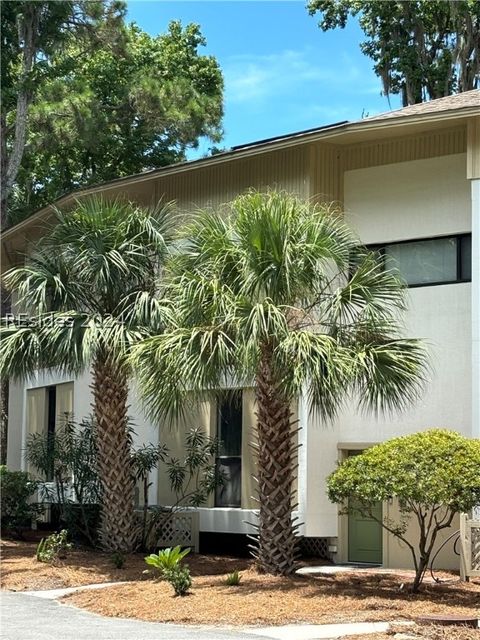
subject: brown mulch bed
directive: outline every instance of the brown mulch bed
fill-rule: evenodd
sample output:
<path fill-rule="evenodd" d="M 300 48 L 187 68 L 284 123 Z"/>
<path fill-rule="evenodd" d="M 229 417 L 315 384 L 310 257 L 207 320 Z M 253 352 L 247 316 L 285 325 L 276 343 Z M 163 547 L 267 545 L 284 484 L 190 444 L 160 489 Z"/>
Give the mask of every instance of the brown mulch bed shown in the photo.
<path fill-rule="evenodd" d="M 9 540 L 3 540 L 1 544 L 1 566 L 0 585 L 2 589 L 14 591 L 54 589 L 106 582 L 116 582 L 147 579 L 142 573 L 146 566 L 142 555 L 134 554 L 127 556 L 124 569 L 115 569 L 109 554 L 97 553 L 90 550 L 72 550 L 66 558 L 54 566 L 36 561 L 35 555 L 37 542 L 21 542 Z"/>
<path fill-rule="evenodd" d="M 480 630 L 476 630 L 469 628 L 453 626 L 440 626 L 436 625 L 428 626 L 402 626 L 393 624 L 387 633 L 376 633 L 359 636 L 358 635 L 352 636 L 345 636 L 342 640 L 359 640 L 359 637 L 363 640 L 395 640 L 396 637 L 409 637 L 421 640 L 478 640 L 480 637 Z"/>
<path fill-rule="evenodd" d="M 115 569 L 108 554 L 78 550 L 72 551 L 60 565 L 51 566 L 35 560 L 35 543 L 4 541 L 2 545 L 2 588 L 12 590 L 50 589 L 113 581 L 129 583 L 92 591 L 84 591 L 65 597 L 64 601 L 103 615 L 176 623 L 233 625 L 272 625 L 299 622 L 322 624 L 361 621 L 411 620 L 422 614 L 451 614 L 480 615 L 480 582 L 460 583 L 456 576 L 445 574 L 449 581 L 439 585 L 427 583 L 419 595 L 408 593 L 406 574 L 344 573 L 333 575 L 299 575 L 288 579 L 263 575 L 256 572 L 249 560 L 225 557 L 194 555 L 187 558 L 193 577 L 193 589 L 188 596 L 174 598 L 169 584 L 156 581 L 143 573 L 147 567 L 143 560 L 144 554 L 129 554 L 123 569 Z M 233 587 L 225 585 L 225 575 L 237 568 L 242 572 L 241 585 Z M 384 640 L 378 633 L 374 640 Z"/>
<path fill-rule="evenodd" d="M 400 588 L 404 578 L 385 574 L 381 575 L 349 573 L 332 576 L 298 576 L 287 579 L 260 575 L 251 567 L 243 571 L 241 585 L 229 588 L 224 582 L 224 575 L 200 574 L 193 558 L 190 564 L 195 577 L 191 594 L 182 598 L 173 598 L 171 588 L 167 583 L 151 581 L 110 587 L 95 593 L 84 591 L 65 598 L 68 602 L 106 616 L 139 618 L 145 620 L 180 623 L 232 625 L 273 625 L 299 622 L 317 624 L 363 621 L 386 621 L 412 619 L 423 614 L 457 614 L 474 615 L 480 607 L 480 585 L 455 582 L 438 585 L 427 584 L 422 593 L 415 596 Z"/>
<path fill-rule="evenodd" d="M 114 567 L 111 554 L 93 551 L 89 549 L 81 550 L 77 549 L 70 551 L 66 558 L 52 565 L 36 561 L 36 550 L 41 534 L 35 536 L 35 541 L 17 541 L 5 539 L 0 542 L 1 569 L 0 574 L 0 587 L 5 590 L 16 591 L 55 589 L 108 582 L 143 581 L 151 581 L 153 576 L 143 574 L 149 568 L 144 561 L 145 553 L 137 553 L 125 555 L 125 566 L 121 570 Z M 224 575 L 237 569 L 241 570 L 247 568 L 250 564 L 248 560 L 235 558 L 198 555 L 192 556 L 190 564 L 193 575 Z"/>

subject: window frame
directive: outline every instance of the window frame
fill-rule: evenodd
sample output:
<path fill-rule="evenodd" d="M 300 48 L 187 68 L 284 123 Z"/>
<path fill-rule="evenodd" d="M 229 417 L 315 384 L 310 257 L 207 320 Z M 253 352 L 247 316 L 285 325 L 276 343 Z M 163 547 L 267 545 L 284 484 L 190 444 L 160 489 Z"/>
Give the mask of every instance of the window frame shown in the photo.
<path fill-rule="evenodd" d="M 240 460 L 240 487 L 242 483 L 243 463 L 242 449 L 243 439 L 243 388 L 236 388 L 231 390 L 235 393 L 238 393 L 241 412 L 240 431 L 240 454 L 236 455 L 222 455 L 220 452 L 215 459 L 215 464 L 216 472 L 218 475 L 218 470 L 223 461 L 228 462 L 226 461 Z M 242 501 L 241 488 L 240 491 L 240 499 L 239 504 L 217 504 L 217 491 L 218 487 L 216 487 L 214 494 L 214 508 L 233 508 L 237 509 L 242 508 Z M 216 434 L 218 439 L 221 440 L 220 436 L 221 416 L 222 402 L 217 402 L 216 413 Z"/>
<path fill-rule="evenodd" d="M 471 273 L 469 278 L 462 277 L 462 247 L 464 238 L 471 238 L 471 232 L 466 232 L 462 233 L 424 237 L 420 237 L 402 240 L 380 243 L 374 243 L 365 245 L 366 249 L 373 252 L 377 252 L 380 255 L 383 266 L 385 266 L 385 250 L 387 247 L 407 244 L 412 244 L 418 242 L 425 242 L 439 240 L 443 239 L 447 240 L 454 239 L 456 244 L 456 279 L 452 280 L 444 280 L 428 282 L 424 283 L 406 284 L 406 288 L 419 288 L 463 283 L 467 283 L 471 282 Z"/>

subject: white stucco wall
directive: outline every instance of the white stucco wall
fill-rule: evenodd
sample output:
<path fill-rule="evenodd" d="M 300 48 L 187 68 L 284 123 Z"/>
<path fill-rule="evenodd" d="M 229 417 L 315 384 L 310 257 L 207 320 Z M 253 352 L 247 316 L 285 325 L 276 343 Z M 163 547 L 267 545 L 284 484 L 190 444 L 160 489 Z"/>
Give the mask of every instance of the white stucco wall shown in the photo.
<path fill-rule="evenodd" d="M 339 423 L 340 441 L 376 441 L 433 426 L 443 426 L 457 430 L 467 435 L 471 435 L 471 283 L 409 288 L 409 308 L 404 318 L 406 335 L 425 339 L 429 350 L 432 368 L 429 384 L 421 401 L 404 414 L 378 419 L 359 415 L 352 411 L 346 412 Z M 466 154 L 456 155 L 347 172 L 345 176 L 345 204 L 347 221 L 356 228 L 363 243 L 368 244 L 460 233 L 471 231 L 471 195 L 465 169 Z"/>
<path fill-rule="evenodd" d="M 424 339 L 428 345 L 432 367 L 431 379 L 420 402 L 402 415 L 376 417 L 359 413 L 352 404 L 332 425 L 322 425 L 318 418 L 309 418 L 307 433 L 303 435 L 305 445 L 300 457 L 300 472 L 306 495 L 303 506 L 306 536 L 337 536 L 338 520 L 335 507 L 330 504 L 325 494 L 325 476 L 335 468 L 339 444 L 374 443 L 430 427 L 447 427 L 471 436 L 471 283 L 462 283 L 409 289 L 409 309 L 405 317 L 405 335 Z M 344 197 L 347 222 L 356 229 L 362 242 L 367 244 L 471 232 L 471 195 L 465 169 L 465 153 L 449 156 L 349 171 L 344 175 Z"/>

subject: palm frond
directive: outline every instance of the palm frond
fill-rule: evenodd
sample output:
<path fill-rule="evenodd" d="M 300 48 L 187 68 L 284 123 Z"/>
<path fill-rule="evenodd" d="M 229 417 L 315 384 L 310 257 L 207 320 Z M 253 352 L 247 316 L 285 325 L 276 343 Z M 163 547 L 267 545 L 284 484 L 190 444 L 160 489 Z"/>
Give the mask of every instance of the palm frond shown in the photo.
<path fill-rule="evenodd" d="M 55 367 L 74 372 L 81 371 L 92 362 L 99 353 L 107 354 L 121 368 L 127 366 L 127 356 L 134 343 L 162 329 L 168 319 L 168 304 L 159 298 L 164 292 L 158 285 L 158 275 L 166 259 L 173 232 L 171 204 L 149 211 L 127 202 L 94 197 L 80 200 L 73 211 L 66 212 L 56 211 L 56 224 L 27 257 L 25 265 L 11 270 L 5 275 L 5 286 L 16 293 L 19 308 L 29 314 L 29 323 L 12 324 L 2 330 L 4 335 L 2 363 L 9 376 L 27 375 L 39 367 Z"/>
<path fill-rule="evenodd" d="M 149 414 L 156 420 L 178 417 L 183 412 L 187 397 L 194 399 L 203 397 L 206 392 L 216 390 L 222 386 L 223 376 L 229 372 L 236 378 L 236 345 L 221 327 L 195 327 L 177 329 L 145 340 L 132 348 L 131 359 L 136 377 Z"/>
<path fill-rule="evenodd" d="M 428 379 L 429 363 L 426 347 L 422 341 L 414 339 L 386 338 L 362 345 L 358 343 L 352 354 L 355 364 L 355 377 L 354 388 L 359 399 L 359 408 L 376 413 L 392 413 L 404 410 L 415 403 L 421 397 Z"/>
<path fill-rule="evenodd" d="M 311 409 L 319 412 L 324 419 L 331 419 L 335 417 L 348 396 L 348 390 L 354 378 L 354 368 L 350 351 L 329 335 L 314 332 L 307 330 L 290 332 L 286 339 L 279 343 L 275 354 L 279 373 L 283 378 L 288 397 L 298 397 L 306 388 L 309 404 Z"/>

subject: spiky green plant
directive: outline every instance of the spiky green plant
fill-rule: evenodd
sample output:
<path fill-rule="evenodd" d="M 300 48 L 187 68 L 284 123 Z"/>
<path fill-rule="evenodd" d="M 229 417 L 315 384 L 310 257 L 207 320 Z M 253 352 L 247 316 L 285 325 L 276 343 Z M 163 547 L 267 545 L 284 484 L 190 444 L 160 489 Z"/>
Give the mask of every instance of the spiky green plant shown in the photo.
<path fill-rule="evenodd" d="M 31 318 L 12 321 L 2 328 L 0 363 L 3 375 L 13 378 L 24 378 L 40 367 L 54 368 L 75 376 L 90 368 L 92 374 L 93 410 L 96 424 L 97 462 L 101 488 L 102 511 L 100 538 L 105 550 L 128 552 L 134 547 L 134 481 L 130 459 L 130 439 L 127 422 L 127 398 L 130 367 L 128 358 L 132 345 L 151 334 L 161 331 L 163 309 L 157 286 L 157 276 L 168 250 L 170 223 L 169 207 L 146 210 L 127 202 L 92 198 L 79 201 L 73 211 L 66 213 L 56 211 L 54 225 L 29 255 L 24 265 L 10 270 L 3 279 L 8 289 L 15 292 L 20 305 Z"/>
<path fill-rule="evenodd" d="M 145 558 L 145 562 L 149 565 L 157 569 L 162 573 L 168 570 L 171 570 L 178 566 L 186 555 L 190 553 L 190 548 L 185 548 L 182 552 L 181 546 L 179 545 L 161 550 L 156 554 L 151 554 Z"/>
<path fill-rule="evenodd" d="M 261 569 L 276 574 L 290 574 L 295 568 L 296 525 L 292 518 L 295 451 L 292 403 L 304 391 L 309 402 L 326 421 L 336 416 L 346 399 L 354 397 L 362 408 L 380 411 L 403 409 L 416 399 L 424 381 L 426 358 L 425 349 L 418 340 L 403 338 L 398 316 L 405 308 L 405 285 L 396 273 L 385 270 L 374 255 L 359 246 L 359 240 L 333 209 L 308 204 L 290 195 L 271 191 L 267 193 L 250 192 L 235 199 L 228 215 L 200 212 L 183 232 L 183 250 L 171 264 L 169 297 L 176 302 L 168 331 L 148 339 L 132 350 L 141 389 L 155 417 L 180 413 L 188 398 L 204 399 L 206 390 L 220 389 L 229 379 L 233 387 L 255 383 L 257 410 L 257 470 L 259 508 L 256 556 Z"/>
<path fill-rule="evenodd" d="M 239 585 L 241 581 L 241 577 L 242 577 L 239 571 L 240 570 L 234 570 L 234 571 L 228 574 L 227 575 L 225 579 L 225 584 L 228 586 L 237 586 Z"/>

